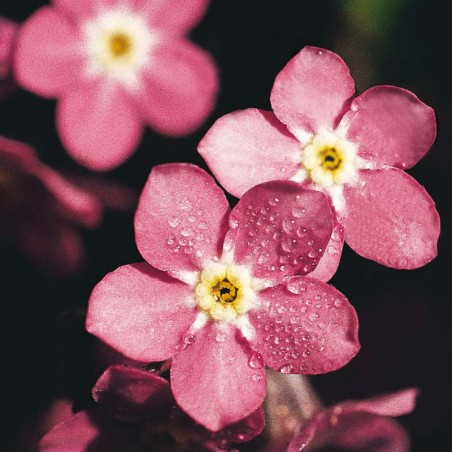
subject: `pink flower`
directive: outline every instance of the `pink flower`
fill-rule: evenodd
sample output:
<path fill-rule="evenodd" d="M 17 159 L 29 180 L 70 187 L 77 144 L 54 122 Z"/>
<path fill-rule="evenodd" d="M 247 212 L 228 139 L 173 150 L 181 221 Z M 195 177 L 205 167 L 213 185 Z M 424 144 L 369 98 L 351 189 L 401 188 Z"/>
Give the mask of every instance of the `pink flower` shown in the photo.
<path fill-rule="evenodd" d="M 31 262 L 53 275 L 66 276 L 80 270 L 84 260 L 85 252 L 82 235 L 78 227 L 95 228 L 101 220 L 103 208 L 108 202 L 102 195 L 98 195 L 94 190 L 83 190 L 40 161 L 34 149 L 23 143 L 0 136 L 0 194 L 1 198 L 0 209 L 0 234 L 3 239 L 14 240 L 21 251 L 28 257 Z M 132 195 L 119 187 L 111 186 L 123 204 L 114 206 L 124 208 L 131 205 Z"/>
<path fill-rule="evenodd" d="M 3 17 L 0 17 L 0 98 L 10 93 L 15 85 L 12 75 L 13 48 L 17 33 L 18 25 L 14 22 Z"/>
<path fill-rule="evenodd" d="M 214 106 L 218 84 L 215 66 L 210 56 L 187 39 L 186 35 L 200 19 L 208 6 L 208 0 L 196 0 L 188 2 L 177 0 L 54 0 L 52 6 L 42 7 L 24 22 L 19 33 L 15 63 L 15 74 L 19 85 L 43 97 L 57 98 L 56 126 L 63 144 L 76 161 L 94 170 L 109 170 L 124 162 L 138 146 L 145 123 L 161 133 L 177 136 L 190 133 L 200 126 Z"/>
<path fill-rule="evenodd" d="M 264 414 L 261 406 L 244 420 L 218 432 L 210 432 L 189 418 L 176 404 L 172 396 L 168 381 L 148 371 L 120 366 L 112 366 L 101 376 L 93 389 L 93 396 L 99 406 L 78 413 L 66 421 L 58 425 L 45 435 L 40 442 L 40 450 L 52 452 L 116 451 L 120 452 L 127 451 L 214 451 L 226 450 L 225 447 L 231 443 L 239 443 L 250 440 L 261 432 L 264 426 Z"/>
<path fill-rule="evenodd" d="M 359 254 L 387 266 L 402 269 L 417 268 L 431 261 L 437 255 L 437 242 L 440 229 L 439 217 L 432 200 L 423 187 L 402 170 L 411 167 L 427 153 L 437 135 L 434 111 L 422 102 L 412 93 L 404 89 L 390 86 L 375 86 L 354 99 L 354 82 L 344 61 L 333 52 L 313 47 L 304 47 L 285 67 L 276 78 L 270 98 L 274 112 L 251 109 L 233 112 L 217 120 L 200 143 L 198 150 L 222 185 L 232 194 L 239 197 L 252 186 L 270 180 L 289 179 L 326 193 L 331 197 L 337 216 L 334 236 L 314 276 L 327 281 L 334 273 L 339 262 L 344 239 Z"/>
<path fill-rule="evenodd" d="M 398 392 L 360 401 L 346 401 L 329 408 L 324 409 L 318 412 L 310 419 L 305 422 L 293 437 L 286 452 L 292 452 L 321 450 L 325 447 L 334 447 L 344 451 L 389 452 L 409 452 L 409 439 L 405 430 L 393 417 L 404 415 L 413 411 L 418 393 L 417 389 L 407 389 Z"/>
<path fill-rule="evenodd" d="M 255 187 L 244 195 L 231 212 L 223 192 L 205 171 L 191 164 L 165 164 L 153 168 L 141 195 L 135 218 L 135 233 L 138 248 L 146 262 L 123 266 L 108 274 L 94 289 L 90 297 L 86 323 L 87 330 L 127 357 L 143 362 L 163 361 L 172 358 L 171 385 L 176 401 L 190 416 L 210 430 L 216 431 L 249 415 L 261 405 L 265 395 L 265 364 L 284 373 L 325 373 L 345 365 L 359 350 L 356 313 L 345 297 L 330 285 L 305 276 L 290 276 L 296 274 L 306 275 L 314 269 L 331 236 L 332 224 L 329 202 L 323 193 L 303 189 L 298 183 L 287 181 L 270 182 Z"/>

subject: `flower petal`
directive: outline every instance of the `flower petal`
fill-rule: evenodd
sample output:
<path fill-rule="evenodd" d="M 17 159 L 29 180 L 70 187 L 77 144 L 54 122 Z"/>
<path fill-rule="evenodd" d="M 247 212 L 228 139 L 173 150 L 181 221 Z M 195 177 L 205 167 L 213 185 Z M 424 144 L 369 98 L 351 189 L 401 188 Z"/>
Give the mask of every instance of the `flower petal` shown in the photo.
<path fill-rule="evenodd" d="M 404 428 L 394 419 L 367 414 L 353 415 L 338 416 L 338 423 L 335 419 L 329 429 L 321 432 L 321 436 L 325 435 L 327 443 L 344 450 L 380 452 L 407 452 L 410 450 L 409 445 L 409 438 Z"/>
<path fill-rule="evenodd" d="M 181 39 L 169 41 L 155 48 L 151 56 L 151 61 L 147 70 L 142 73 L 142 89 L 138 91 L 135 100 L 143 116 L 143 120 L 160 133 L 175 136 L 185 135 L 194 131 L 203 123 L 214 107 L 218 89 L 218 80 L 216 67 L 212 57 L 208 53 L 186 40 Z"/>
<path fill-rule="evenodd" d="M 77 2 L 70 0 L 52 0 L 52 2 L 56 8 L 60 10 L 66 14 L 70 14 L 74 16 L 74 18 L 79 18 L 90 17 L 99 12 L 104 8 L 110 6 L 111 4 L 118 3 L 118 0 L 77 0 Z"/>
<path fill-rule="evenodd" d="M 341 412 L 353 413 L 358 412 L 365 412 L 385 416 L 400 416 L 410 413 L 414 410 L 417 398 L 419 394 L 419 390 L 415 388 L 409 388 L 400 391 L 375 397 L 369 399 L 356 401 L 346 401 L 336 405 L 336 410 L 340 409 Z"/>
<path fill-rule="evenodd" d="M 184 0 L 154 0 L 151 2 L 144 0 L 142 7 L 145 8 L 143 15 L 149 16 L 149 22 L 152 27 L 169 34 L 183 34 L 189 31 L 195 25 L 199 22 L 205 13 L 209 5 L 210 0 L 192 0 L 188 3 Z"/>
<path fill-rule="evenodd" d="M 411 92 L 402 88 L 390 86 L 376 86 L 366 91 L 361 95 L 353 100 L 350 112 L 347 116 L 350 126 L 346 137 L 359 145 L 359 154 L 364 158 L 380 165 L 390 165 L 400 168 L 410 168 L 423 157 L 430 148 L 436 138 L 436 122 L 434 110 L 422 102 Z"/>
<path fill-rule="evenodd" d="M 331 286 L 315 279 L 303 277 L 291 277 L 288 282 L 259 292 L 261 304 L 259 309 L 250 313 L 250 320 L 256 331 L 256 346 L 261 352 L 267 366 L 284 373 L 316 374 L 330 372 L 344 366 L 358 353 L 360 346 L 358 339 L 358 319 L 355 311 L 344 295 Z"/>
<path fill-rule="evenodd" d="M 305 46 L 296 56 L 292 58 L 277 76 L 271 94 L 271 101 L 272 107 L 278 119 L 288 126 L 289 130 L 297 137 L 303 136 L 305 132 L 314 133 L 323 128 L 336 127 L 338 122 L 349 107 L 350 100 L 354 93 L 354 83 L 348 68 L 342 59 L 333 52 L 315 47 Z"/>
<path fill-rule="evenodd" d="M 12 74 L 13 56 L 15 43 L 19 26 L 18 24 L 6 18 L 0 16 L 0 97 L 6 96 L 7 94 L 11 93 L 15 86 L 15 82 Z"/>
<path fill-rule="evenodd" d="M 94 409 L 86 411 L 81 411 L 66 421 L 59 424 L 43 437 L 39 443 L 40 451 L 47 452 L 103 452 L 107 451 L 112 452 L 122 452 L 126 450 L 136 452 L 146 452 L 146 448 L 135 426 L 130 424 L 122 424 L 116 423 L 107 417 L 98 409 Z"/>
<path fill-rule="evenodd" d="M 123 419 L 129 421 L 137 421 L 144 420 L 152 416 L 158 416 L 169 410 L 174 402 L 168 381 L 146 370 L 123 366 L 115 365 L 107 369 L 100 377 L 97 381 L 92 391 L 93 397 L 100 407 L 118 419 Z"/>
<path fill-rule="evenodd" d="M 286 276 L 296 274 L 306 274 L 313 271 L 320 259 L 331 236 L 332 228 L 332 214 L 328 200 L 324 194 L 318 191 L 304 189 L 298 183 L 287 181 L 272 181 L 256 186 L 245 193 L 233 210 L 230 216 L 231 231 L 225 243 L 233 246 L 235 262 L 250 265 L 253 269 L 252 273 L 255 277 L 268 279 L 275 282 L 283 280 Z"/>
<path fill-rule="evenodd" d="M 196 316 L 191 287 L 152 268 L 146 263 L 123 266 L 108 274 L 96 286 L 90 296 L 86 322 L 86 330 L 96 336 L 126 356 L 136 360 L 144 362 L 165 360 L 173 356 L 182 336 L 189 328 Z"/>
<path fill-rule="evenodd" d="M 226 190 L 235 196 L 239 197 L 247 190 L 260 183 L 280 179 L 288 179 L 295 175 L 300 168 L 301 144 L 271 112 L 255 109 L 247 109 L 228 114 L 217 120 L 198 145 L 198 150 L 215 176 Z"/>
<path fill-rule="evenodd" d="M 423 187 L 416 182 L 411 176 L 396 168 L 389 168 L 384 170 L 366 171 L 360 171 L 361 184 L 356 187 L 345 186 L 344 192 L 347 208 L 345 222 L 346 240 L 352 249 L 362 256 L 373 260 L 386 266 L 401 269 L 412 269 L 420 267 L 426 264 L 437 256 L 437 242 L 440 230 L 440 220 L 433 201 Z"/>
<path fill-rule="evenodd" d="M 67 89 L 76 90 L 80 82 L 79 77 L 83 62 L 79 49 L 80 45 L 80 39 L 76 30 L 66 17 L 55 8 L 49 7 L 41 7 L 20 26 L 16 43 L 14 68 L 16 81 L 21 86 L 43 97 L 56 97 Z"/>
<path fill-rule="evenodd" d="M 323 255 L 314 271 L 309 274 L 310 277 L 326 282 L 330 280 L 336 272 L 340 262 L 345 236 L 345 232 L 343 227 L 339 222 L 335 221 L 335 225 L 329 242 Z"/>
<path fill-rule="evenodd" d="M 161 270 L 180 271 L 195 271 L 200 269 L 204 260 L 210 260 L 215 256 L 220 256 L 224 236 L 227 229 L 227 217 L 229 213 L 229 205 L 223 192 L 208 173 L 193 164 L 174 163 L 157 166 L 153 168 L 141 195 L 135 217 L 135 235 L 138 248 L 143 257 L 152 265 Z"/>
<path fill-rule="evenodd" d="M 57 104 L 56 119 L 57 130 L 64 145 L 71 156 L 79 163 L 93 170 L 102 171 L 109 170 L 123 163 L 133 152 L 141 139 L 142 129 L 141 120 L 131 104 L 122 91 L 113 85 L 92 82 L 71 90 L 67 91 Z"/>
<path fill-rule="evenodd" d="M 211 322 L 196 334 L 196 340 L 184 349 L 174 357 L 171 370 L 171 384 L 174 396 L 179 405 L 200 424 L 213 431 L 217 431 L 250 415 L 261 405 L 265 396 L 265 369 L 262 361 L 250 362 L 252 351 L 248 344 L 238 333 L 235 327 L 229 326 L 221 328 Z"/>

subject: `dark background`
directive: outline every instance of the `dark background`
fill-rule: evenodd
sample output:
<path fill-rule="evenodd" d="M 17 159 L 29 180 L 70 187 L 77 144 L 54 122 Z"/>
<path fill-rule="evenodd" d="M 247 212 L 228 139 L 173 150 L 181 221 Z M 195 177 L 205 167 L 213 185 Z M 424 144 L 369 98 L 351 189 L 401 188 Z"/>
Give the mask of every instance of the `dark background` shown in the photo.
<path fill-rule="evenodd" d="M 451 276 L 451 230 L 450 181 L 452 177 L 452 75 L 450 67 L 450 17 L 442 3 L 429 0 L 375 0 L 313 1 L 219 0 L 213 2 L 205 18 L 192 33 L 192 39 L 212 54 L 219 65 L 221 88 L 216 109 L 197 132 L 185 138 L 161 137 L 148 128 L 136 153 L 120 167 L 101 176 L 140 191 L 152 166 L 164 162 L 189 161 L 208 169 L 196 151 L 196 145 L 216 118 L 237 109 L 252 107 L 270 109 L 269 97 L 274 78 L 290 58 L 306 45 L 323 47 L 339 53 L 349 66 L 356 83 L 357 95 L 376 84 L 391 84 L 409 89 L 437 111 L 438 135 L 430 153 L 409 172 L 426 188 L 436 203 L 442 223 L 438 257 L 423 268 L 412 271 L 400 271 L 386 268 L 360 257 L 345 246 L 340 268 L 331 282 L 349 298 L 359 314 L 362 349 L 356 358 L 341 370 L 310 379 L 326 405 L 348 398 L 362 398 L 415 385 L 421 389 L 416 411 L 399 419 L 409 430 L 414 452 L 447 450 L 452 417 L 451 369 L 452 309 L 449 287 Z M 108 212 L 98 230 L 84 232 L 88 250 L 88 261 L 82 273 L 64 280 L 55 280 L 28 264 L 11 243 L 1 243 L 1 356 L 4 379 L 1 406 L 6 419 L 2 423 L 6 430 L 0 438 L 7 446 L 1 450 L 20 450 L 19 440 L 39 412 L 55 397 L 68 396 L 81 408 L 90 403 L 90 389 L 96 378 L 92 368 L 91 339 L 83 328 L 84 315 L 90 291 L 105 274 L 121 265 L 142 260 L 135 246 L 133 231 L 133 213 Z M 26 142 L 36 147 L 42 160 L 56 169 L 89 174 L 66 155 L 54 128 L 54 102 L 18 89 L 0 104 L 0 134 Z M 45 2 L 37 0 L 1 0 L 0 14 L 20 23 Z"/>

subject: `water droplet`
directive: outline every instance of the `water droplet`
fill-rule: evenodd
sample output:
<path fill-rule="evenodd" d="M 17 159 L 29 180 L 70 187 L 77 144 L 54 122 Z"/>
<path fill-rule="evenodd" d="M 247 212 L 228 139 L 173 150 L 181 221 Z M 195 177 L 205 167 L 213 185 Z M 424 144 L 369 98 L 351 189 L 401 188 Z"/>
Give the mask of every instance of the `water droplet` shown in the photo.
<path fill-rule="evenodd" d="M 267 202 L 271 205 L 269 206 L 277 206 L 279 203 L 279 198 L 275 197 L 276 198 L 272 198 Z"/>
<path fill-rule="evenodd" d="M 180 218 L 176 217 L 171 217 L 168 221 L 169 226 L 173 228 L 176 228 L 180 223 Z"/>
<path fill-rule="evenodd" d="M 265 367 L 264 366 L 264 362 L 261 354 L 257 352 L 254 352 L 251 356 L 249 360 L 249 366 L 254 369 L 261 368 Z"/>
<path fill-rule="evenodd" d="M 284 374 L 289 374 L 294 370 L 294 366 L 289 364 L 290 365 L 286 365 L 280 368 L 279 371 Z"/>
<path fill-rule="evenodd" d="M 358 107 L 357 103 L 353 103 L 351 106 L 351 110 L 354 112 L 357 112 L 359 109 L 359 105 Z"/>
<path fill-rule="evenodd" d="M 185 197 L 181 202 L 179 206 L 181 210 L 188 211 L 192 208 L 192 204 L 191 203 L 187 197 Z"/>
<path fill-rule="evenodd" d="M 334 306 L 338 308 L 342 306 L 343 303 L 342 300 L 338 299 L 337 298 L 334 302 Z"/>
<path fill-rule="evenodd" d="M 175 238 L 176 237 L 172 236 L 167 240 L 167 244 L 169 245 L 173 245 L 175 242 Z"/>
<path fill-rule="evenodd" d="M 230 221 L 230 228 L 233 229 L 237 229 L 239 225 L 239 223 L 236 219 Z"/>
<path fill-rule="evenodd" d="M 182 236 L 187 237 L 191 236 L 193 233 L 193 231 L 191 227 L 185 227 L 187 228 L 183 228 L 180 232 Z"/>
<path fill-rule="evenodd" d="M 257 382 L 261 381 L 263 379 L 262 375 L 257 374 L 253 374 L 252 377 L 252 381 Z"/>
<path fill-rule="evenodd" d="M 309 314 L 308 317 L 310 321 L 316 321 L 318 319 L 319 315 L 317 313 L 313 313 L 313 312 Z"/>
<path fill-rule="evenodd" d="M 184 349 L 188 346 L 193 344 L 196 342 L 197 338 L 196 336 L 192 334 L 187 334 L 184 339 L 184 343 L 183 347 Z"/>
<path fill-rule="evenodd" d="M 293 208 L 292 213 L 294 217 L 299 218 L 303 217 L 306 212 L 306 209 L 302 207 L 297 206 Z"/>
<path fill-rule="evenodd" d="M 198 224 L 198 228 L 201 229 L 207 229 L 207 224 L 205 222 L 201 222 Z"/>
<path fill-rule="evenodd" d="M 194 223 L 196 221 L 196 217 L 194 215 L 190 215 L 188 218 L 188 220 L 190 223 Z"/>

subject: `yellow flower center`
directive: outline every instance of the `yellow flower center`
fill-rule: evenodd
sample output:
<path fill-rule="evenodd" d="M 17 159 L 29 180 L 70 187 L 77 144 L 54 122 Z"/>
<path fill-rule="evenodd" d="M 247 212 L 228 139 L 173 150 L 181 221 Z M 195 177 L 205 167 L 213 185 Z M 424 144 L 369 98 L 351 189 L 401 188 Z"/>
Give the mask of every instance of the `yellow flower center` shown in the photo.
<path fill-rule="evenodd" d="M 356 149 L 354 145 L 346 140 L 332 133 L 329 132 L 316 135 L 311 142 L 303 151 L 302 161 L 302 165 L 311 181 L 323 187 L 329 188 L 335 185 L 340 185 L 353 182 L 356 178 L 357 168 L 357 160 Z"/>
<path fill-rule="evenodd" d="M 122 58 L 126 56 L 131 52 L 132 46 L 132 41 L 129 35 L 125 33 L 119 32 L 111 35 L 110 38 L 110 49 L 111 53 L 114 58 Z"/>
<path fill-rule="evenodd" d="M 238 265 L 228 265 L 217 263 L 210 263 L 201 273 L 200 278 L 195 288 L 196 298 L 199 309 L 208 313 L 214 320 L 230 322 L 247 312 L 253 305 L 256 299 L 254 291 L 251 286 L 251 276 L 246 268 Z"/>

